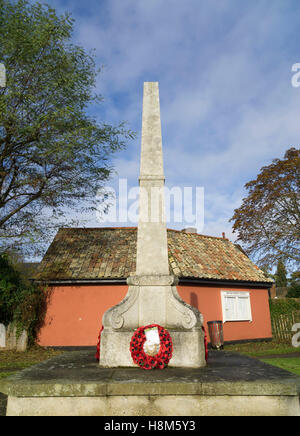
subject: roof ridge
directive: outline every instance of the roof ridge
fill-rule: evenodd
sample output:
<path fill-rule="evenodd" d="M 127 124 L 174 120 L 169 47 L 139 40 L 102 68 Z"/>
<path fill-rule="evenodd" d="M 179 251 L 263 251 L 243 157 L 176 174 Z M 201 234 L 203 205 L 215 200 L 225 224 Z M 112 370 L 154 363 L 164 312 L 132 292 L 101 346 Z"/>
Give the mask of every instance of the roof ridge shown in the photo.
<path fill-rule="evenodd" d="M 60 227 L 59 230 L 69 230 L 73 231 L 80 230 L 88 230 L 86 231 L 92 230 L 96 230 L 100 231 L 107 230 L 136 230 L 139 228 L 137 227 L 121 226 L 119 227 Z M 194 235 L 199 237 L 210 238 L 229 241 L 229 239 L 227 238 L 220 237 L 195 233 L 186 233 L 182 230 L 167 228 L 167 231 L 175 232 L 185 234 Z"/>
<path fill-rule="evenodd" d="M 98 230 L 124 230 L 137 230 L 137 227 L 60 227 L 59 230 Z"/>
<path fill-rule="evenodd" d="M 227 238 L 220 237 L 207 235 L 196 233 L 191 233 L 185 232 L 181 230 L 173 229 L 167 229 L 167 231 L 172 231 L 184 234 L 186 234 L 190 235 L 203 237 L 207 238 L 211 238 L 220 240 L 224 240 L 229 241 L 229 239 Z"/>

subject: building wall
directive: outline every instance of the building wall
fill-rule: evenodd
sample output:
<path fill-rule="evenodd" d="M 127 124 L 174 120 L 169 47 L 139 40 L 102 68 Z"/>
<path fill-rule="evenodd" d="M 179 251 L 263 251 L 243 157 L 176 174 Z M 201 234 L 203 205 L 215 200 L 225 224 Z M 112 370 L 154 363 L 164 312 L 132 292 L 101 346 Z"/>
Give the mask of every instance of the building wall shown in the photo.
<path fill-rule="evenodd" d="M 224 338 L 225 341 L 235 341 L 253 339 L 263 339 L 272 337 L 272 333 L 269 306 L 269 297 L 267 289 L 251 289 L 223 287 L 204 287 L 185 285 L 179 285 L 178 290 L 179 294 L 187 303 L 192 305 L 200 310 L 204 317 L 205 327 L 208 333 L 207 321 L 223 320 L 221 296 L 221 291 L 228 291 L 249 292 L 252 316 L 252 321 L 232 322 L 226 322 L 223 324 Z"/>
<path fill-rule="evenodd" d="M 93 346 L 97 345 L 97 340 L 102 321 L 102 316 L 107 309 L 120 302 L 126 295 L 128 287 L 124 285 L 86 285 L 84 286 L 56 286 L 52 290 L 44 326 L 40 332 L 38 341 L 41 346 Z M 207 321 L 222 320 L 221 290 L 245 291 L 250 292 L 250 297 L 252 313 L 252 322 L 225 322 L 224 327 L 224 341 L 230 341 L 267 338 L 272 338 L 268 298 L 268 290 L 254 289 L 237 289 L 222 287 L 205 287 L 185 285 L 178 285 L 178 292 L 186 302 L 198 308 L 203 314 L 207 329 Z"/>
<path fill-rule="evenodd" d="M 102 323 L 102 317 L 105 311 L 114 305 L 118 304 L 125 296 L 129 286 L 107 285 L 86 285 L 84 286 L 57 286 L 52 289 L 44 326 L 41 330 L 39 335 L 38 342 L 41 346 L 96 346 L 99 333 Z"/>

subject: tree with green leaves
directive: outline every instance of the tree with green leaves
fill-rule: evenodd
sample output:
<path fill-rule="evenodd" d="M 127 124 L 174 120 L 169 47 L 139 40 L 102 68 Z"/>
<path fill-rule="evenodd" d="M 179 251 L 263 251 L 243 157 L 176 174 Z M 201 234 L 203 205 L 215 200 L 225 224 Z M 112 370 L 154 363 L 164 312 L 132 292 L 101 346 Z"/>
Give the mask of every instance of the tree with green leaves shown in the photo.
<path fill-rule="evenodd" d="M 276 288 L 286 288 L 287 286 L 288 281 L 287 280 L 287 272 L 285 266 L 285 265 L 282 259 L 279 259 L 278 263 L 277 264 L 277 269 L 275 275 Z"/>
<path fill-rule="evenodd" d="M 291 148 L 285 152 L 284 159 L 276 159 L 268 166 L 262 168 L 256 179 L 249 182 L 244 186 L 248 191 L 248 196 L 244 198 L 241 207 L 236 209 L 231 221 L 233 221 L 233 230 L 238 234 L 238 241 L 242 242 L 247 252 L 256 257 L 260 265 L 275 266 L 279 259 L 284 258 L 286 263 L 290 265 L 292 269 L 298 269 L 300 261 L 300 149 Z"/>
<path fill-rule="evenodd" d="M 51 227 L 62 223 L 67 224 L 65 216 L 66 210 L 80 211 L 84 209 L 93 209 L 96 205 L 96 193 L 100 192 L 113 170 L 111 160 L 113 154 L 124 147 L 127 141 L 135 136 L 122 122 L 115 126 L 105 122 L 99 123 L 87 113 L 92 104 L 100 104 L 102 97 L 95 93 L 95 85 L 98 72 L 94 55 L 86 52 L 83 48 L 72 43 L 73 20 L 67 13 L 59 17 L 53 8 L 37 3 L 33 4 L 26 0 L 0 0 L 0 62 L 4 64 L 6 69 L 6 88 L 0 88 L 0 242 L 27 240 L 38 237 L 47 238 Z"/>
<path fill-rule="evenodd" d="M 289 280 L 288 292 L 287 297 L 292 298 L 300 298 L 300 271 L 294 271 L 292 274 L 290 279 Z"/>

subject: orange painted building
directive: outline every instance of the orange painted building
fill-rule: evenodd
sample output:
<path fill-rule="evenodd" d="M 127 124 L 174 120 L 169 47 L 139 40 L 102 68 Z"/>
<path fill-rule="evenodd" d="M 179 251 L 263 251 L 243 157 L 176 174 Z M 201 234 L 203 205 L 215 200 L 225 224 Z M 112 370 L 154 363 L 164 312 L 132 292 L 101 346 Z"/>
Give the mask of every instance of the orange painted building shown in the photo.
<path fill-rule="evenodd" d="M 99 228 L 97 229 L 61 229 L 50 246 L 40 266 L 35 280 L 48 282 L 51 291 L 44 325 L 39 334 L 38 343 L 43 346 L 72 347 L 95 346 L 97 341 L 103 315 L 106 310 L 120 302 L 126 295 L 128 287 L 125 280 L 135 269 L 136 237 L 136 228 Z M 183 300 L 200 310 L 204 317 L 206 330 L 208 321 L 221 320 L 223 324 L 225 342 L 271 339 L 272 335 L 269 307 L 269 290 L 274 283 L 264 275 L 239 248 L 226 239 L 206 236 L 172 230 L 168 230 L 168 241 L 170 272 L 179 277 L 178 291 Z"/>

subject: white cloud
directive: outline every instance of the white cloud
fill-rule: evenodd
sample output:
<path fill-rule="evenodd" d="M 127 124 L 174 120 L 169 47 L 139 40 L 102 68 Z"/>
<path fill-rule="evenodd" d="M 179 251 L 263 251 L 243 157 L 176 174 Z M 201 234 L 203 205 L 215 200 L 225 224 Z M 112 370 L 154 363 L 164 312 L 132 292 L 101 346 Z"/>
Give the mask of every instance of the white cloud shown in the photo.
<path fill-rule="evenodd" d="M 83 7 L 81 2 L 54 0 L 54 5 L 74 11 L 76 41 L 88 49 L 95 48 L 99 66 L 105 64 L 104 72 L 99 78 L 97 88 L 106 99 L 101 106 L 93 109 L 98 118 L 114 122 L 128 120 L 130 128 L 141 132 L 142 90 L 144 81 L 160 81 L 160 87 L 165 169 L 168 184 L 174 186 L 204 186 L 207 195 L 205 232 L 220 236 L 223 231 L 231 235 L 229 219 L 245 194 L 243 187 L 245 183 L 256 176 L 263 165 L 268 165 L 273 158 L 280 157 L 289 146 L 299 146 L 300 131 L 299 114 L 300 89 L 291 88 L 291 65 L 300 61 L 297 44 L 299 33 L 299 2 L 273 0 L 271 7 L 269 1 L 245 2 L 238 0 L 190 0 L 186 2 L 174 0 L 126 0 L 90 1 Z M 138 183 L 140 134 L 127 151 L 115 157 L 115 163 L 119 177 L 127 177 L 131 186 Z M 111 184 L 118 183 L 116 177 Z"/>

